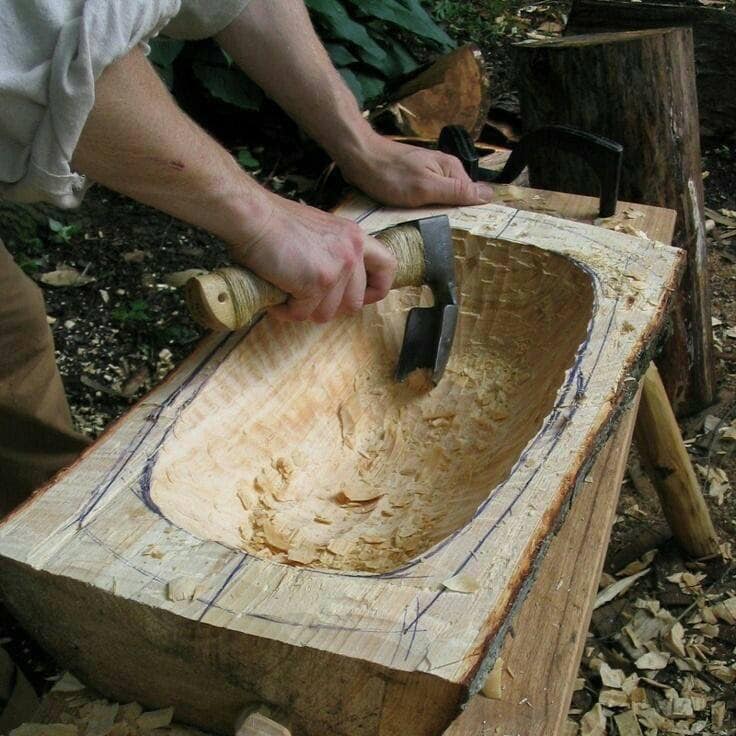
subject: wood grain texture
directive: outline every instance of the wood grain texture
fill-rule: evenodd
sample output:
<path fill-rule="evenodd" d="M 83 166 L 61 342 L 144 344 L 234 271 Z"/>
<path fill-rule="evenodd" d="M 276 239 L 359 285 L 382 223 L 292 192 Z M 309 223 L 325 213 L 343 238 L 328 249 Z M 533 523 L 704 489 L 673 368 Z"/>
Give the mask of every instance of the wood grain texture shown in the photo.
<path fill-rule="evenodd" d="M 572 34 L 633 30 L 679 26 L 692 27 L 693 33 L 700 127 L 703 136 L 725 138 L 736 132 L 736 97 L 723 91 L 736 89 L 736 59 L 733 53 L 733 45 L 736 40 L 736 13 L 732 10 L 681 3 L 645 2 L 632 3 L 619 0 L 574 0 L 565 32 Z"/>
<path fill-rule="evenodd" d="M 586 338 L 556 393 L 551 411 L 539 406 L 539 425 L 506 478 L 491 488 L 470 522 L 403 566 L 380 575 L 289 566 L 251 555 L 171 522 L 150 494 L 160 448 L 170 440 L 172 450 L 184 416 L 207 407 L 224 419 L 234 412 L 251 421 L 251 405 L 240 398 L 250 384 L 260 385 L 264 394 L 283 394 L 284 405 L 300 403 L 302 374 L 324 387 L 325 402 L 338 410 L 342 381 L 353 384 L 350 372 L 340 379 L 342 362 L 365 331 L 360 321 L 377 318 L 378 310 L 327 325 L 282 326 L 263 319 L 249 334 L 207 340 L 179 371 L 140 403 L 74 466 L 0 525 L 0 586 L 7 602 L 33 634 L 85 679 L 114 697 L 176 707 L 178 718 L 225 732 L 245 707 L 266 703 L 275 712 L 289 712 L 293 736 L 415 736 L 440 733 L 484 679 L 541 550 L 566 509 L 569 498 L 626 399 L 632 396 L 645 353 L 660 325 L 681 265 L 681 252 L 654 242 L 497 205 L 447 210 L 387 211 L 356 200 L 341 213 L 356 219 L 369 231 L 427 214 L 446 212 L 467 249 L 458 263 L 461 289 L 469 258 L 493 268 L 493 249 L 535 247 L 570 259 L 590 276 L 595 298 Z M 526 385 L 545 379 L 558 339 L 547 345 L 530 332 L 527 339 L 537 347 L 539 372 Z M 503 297 L 525 303 L 524 285 L 510 277 L 508 291 L 495 282 Z M 478 588 L 461 594 L 442 584 L 464 575 Z M 221 436 L 217 421 L 202 425 L 202 445 Z M 496 323 L 477 337 L 479 351 L 503 328 Z M 267 432 L 260 438 L 253 424 L 252 442 L 276 442 Z M 534 203 L 543 205 L 546 194 L 528 192 Z M 460 321 L 464 330 L 477 318 L 467 313 Z"/>
<path fill-rule="evenodd" d="M 615 513 L 637 411 L 638 398 L 632 405 L 620 425 L 601 451 L 573 503 L 565 521 L 545 555 L 535 582 L 517 617 L 500 653 L 504 663 L 501 681 L 501 700 L 492 700 L 479 695 L 472 699 L 462 714 L 446 732 L 444 736 L 481 736 L 493 734 L 523 734 L 527 736 L 555 736 L 560 733 L 567 714 L 587 633 Z"/>
<path fill-rule="evenodd" d="M 473 45 L 466 45 L 440 58 L 416 77 L 400 87 L 392 97 L 395 121 L 400 132 L 405 135 L 427 138 L 436 141 L 443 127 L 447 125 L 463 125 L 475 140 L 485 123 L 490 103 L 489 84 L 482 55 L 479 49 Z"/>
<path fill-rule="evenodd" d="M 659 364 L 675 411 L 684 413 L 702 408 L 713 401 L 715 388 L 706 240 L 703 225 L 703 198 L 700 147 L 691 30 L 684 28 L 573 36 L 545 41 L 525 42 L 517 46 L 523 118 L 528 129 L 551 123 L 567 124 L 614 139 L 625 146 L 620 195 L 626 200 L 675 209 L 679 216 L 673 244 L 688 252 L 688 269 L 683 282 L 682 296 L 673 315 L 673 332 Z M 573 193 L 596 194 L 598 185 L 586 164 L 573 157 L 548 150 L 531 158 L 530 184 Z"/>

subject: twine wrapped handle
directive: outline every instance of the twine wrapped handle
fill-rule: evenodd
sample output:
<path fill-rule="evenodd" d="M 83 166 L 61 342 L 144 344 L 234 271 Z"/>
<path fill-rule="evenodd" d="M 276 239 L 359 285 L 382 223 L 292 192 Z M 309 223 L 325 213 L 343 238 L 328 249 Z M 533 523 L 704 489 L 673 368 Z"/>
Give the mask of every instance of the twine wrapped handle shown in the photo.
<path fill-rule="evenodd" d="M 236 266 L 230 266 L 191 278 L 185 286 L 185 299 L 191 315 L 200 325 L 216 331 L 228 331 L 240 329 L 249 325 L 263 311 L 269 307 L 284 303 L 288 298 L 287 294 L 250 271 Z M 423 284 L 425 274 L 423 241 L 420 232 L 414 225 L 407 224 L 387 229 L 373 235 L 396 257 L 398 267 L 391 289 L 412 285 L 417 286 Z"/>

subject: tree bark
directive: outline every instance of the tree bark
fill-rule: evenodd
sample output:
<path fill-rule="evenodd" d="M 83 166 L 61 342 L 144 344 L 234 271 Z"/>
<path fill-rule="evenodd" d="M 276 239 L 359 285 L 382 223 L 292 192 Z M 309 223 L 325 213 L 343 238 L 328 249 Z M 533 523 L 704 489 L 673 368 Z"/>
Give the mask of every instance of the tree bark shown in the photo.
<path fill-rule="evenodd" d="M 692 27 L 693 35 L 701 132 L 704 137 L 726 137 L 736 133 L 736 95 L 726 92 L 736 90 L 736 56 L 733 52 L 733 46 L 736 41 L 736 13 L 730 10 L 675 3 L 643 2 L 634 3 L 620 0 L 574 0 L 566 31 L 573 34 L 646 29 L 679 26 Z"/>
<path fill-rule="evenodd" d="M 517 45 L 523 122 L 527 130 L 546 124 L 567 124 L 614 139 L 625 146 L 620 196 L 626 200 L 676 209 L 678 217 L 673 245 L 687 250 L 688 267 L 672 319 L 673 330 L 659 363 L 672 405 L 680 414 L 696 411 L 712 403 L 715 390 L 706 243 L 703 222 L 703 189 L 691 30 L 683 28 L 574 36 L 546 41 L 527 42 Z M 530 178 L 531 186 L 581 194 L 597 194 L 598 185 L 587 165 L 579 159 L 546 150 L 530 158 Z"/>

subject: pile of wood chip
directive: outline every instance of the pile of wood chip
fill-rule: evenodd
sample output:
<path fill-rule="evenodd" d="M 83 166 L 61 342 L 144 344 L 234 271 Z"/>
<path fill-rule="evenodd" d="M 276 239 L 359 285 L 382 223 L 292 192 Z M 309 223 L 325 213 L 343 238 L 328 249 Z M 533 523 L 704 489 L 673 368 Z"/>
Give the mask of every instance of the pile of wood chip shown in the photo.
<path fill-rule="evenodd" d="M 43 700 L 34 715 L 10 732 L 9 736 L 145 736 L 149 734 L 157 736 L 203 736 L 200 731 L 172 723 L 174 709 L 170 707 L 146 712 L 137 702 L 124 704 L 109 702 L 88 689 L 69 673 L 65 673 Z"/>
<path fill-rule="evenodd" d="M 684 564 L 671 558 L 655 563 L 656 550 L 652 550 L 614 576 L 604 573 L 589 636 L 567 724 L 566 736 L 657 736 L 661 734 L 701 734 L 713 736 L 734 733 L 734 719 L 728 715 L 736 706 L 736 591 L 721 584 L 730 576 L 733 580 L 733 559 L 726 559 L 720 579 L 707 587 L 703 563 Z M 727 558 L 731 557 L 730 545 L 725 544 L 722 551 Z M 630 588 L 631 594 L 620 598 Z"/>

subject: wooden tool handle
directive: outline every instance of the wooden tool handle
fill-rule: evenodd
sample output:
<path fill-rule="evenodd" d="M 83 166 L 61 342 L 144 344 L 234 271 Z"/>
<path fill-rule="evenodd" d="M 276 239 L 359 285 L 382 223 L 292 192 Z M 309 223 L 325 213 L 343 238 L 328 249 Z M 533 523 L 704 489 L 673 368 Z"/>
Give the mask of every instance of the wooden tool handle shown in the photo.
<path fill-rule="evenodd" d="M 289 298 L 286 293 L 244 268 L 230 266 L 191 278 L 186 284 L 185 297 L 191 316 L 201 325 L 217 331 L 237 330 L 250 324 L 256 316 L 269 307 L 285 302 Z M 385 230 L 373 235 L 396 257 L 398 265 L 392 288 L 399 288 L 411 285 L 421 285 L 424 281 L 424 250 L 421 234 L 414 225 L 407 224 Z"/>

